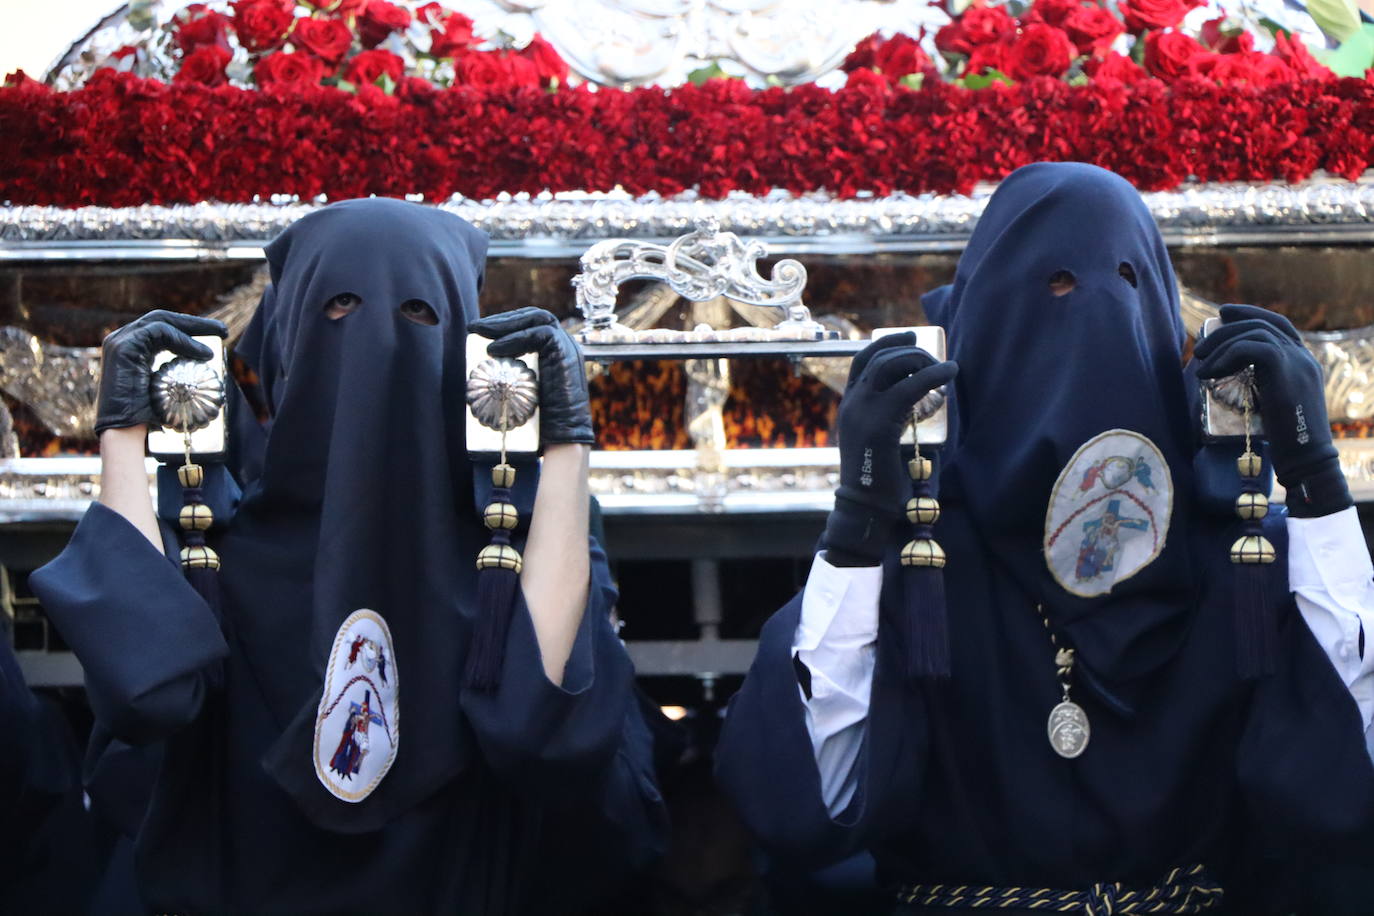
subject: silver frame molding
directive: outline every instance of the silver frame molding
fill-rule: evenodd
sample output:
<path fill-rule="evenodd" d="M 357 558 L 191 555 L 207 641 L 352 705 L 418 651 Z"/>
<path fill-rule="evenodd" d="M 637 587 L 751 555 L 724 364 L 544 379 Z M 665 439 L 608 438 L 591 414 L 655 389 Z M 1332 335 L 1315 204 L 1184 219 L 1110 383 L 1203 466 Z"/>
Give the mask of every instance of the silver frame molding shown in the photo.
<path fill-rule="evenodd" d="M 721 231 L 764 242 L 773 253 L 861 254 L 882 251 L 956 251 L 962 248 L 994 187 L 984 184 L 969 196 L 907 195 L 837 199 L 824 194 L 796 196 L 781 191 L 761 197 L 740 194 L 709 201 L 689 193 L 667 199 L 653 194 L 635 198 L 623 193 L 572 193 L 504 196 L 491 200 L 452 199 L 438 205 L 472 222 L 492 237 L 491 255 L 536 258 L 578 257 L 597 242 L 614 238 L 673 239 L 691 231 L 700 219 L 715 220 Z M 207 203 L 119 208 L 0 205 L 0 260 L 187 260 L 222 261 L 262 259 L 262 246 L 287 226 L 325 203 L 282 199 L 250 204 Z M 1261 183 L 1194 184 L 1172 191 L 1142 195 L 1171 246 L 1374 243 L 1374 174 L 1351 182 L 1323 175 L 1294 185 Z"/>

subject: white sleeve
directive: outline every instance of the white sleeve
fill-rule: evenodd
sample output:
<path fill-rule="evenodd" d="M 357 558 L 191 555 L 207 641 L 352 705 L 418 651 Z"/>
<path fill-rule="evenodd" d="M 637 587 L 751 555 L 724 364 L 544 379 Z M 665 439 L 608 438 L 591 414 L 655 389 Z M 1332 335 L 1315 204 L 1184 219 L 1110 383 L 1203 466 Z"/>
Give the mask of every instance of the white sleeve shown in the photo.
<path fill-rule="evenodd" d="M 1299 608 L 1307 624 L 1357 703 L 1365 730 L 1366 743 L 1374 759 L 1374 644 L 1374 571 L 1354 506 L 1330 515 L 1316 518 L 1288 518 L 1287 523 L 1289 538 L 1289 580 Z"/>
<path fill-rule="evenodd" d="M 820 554 L 816 556 L 804 590 L 800 618 L 793 642 L 793 653 L 810 672 L 810 699 L 803 694 L 806 724 L 820 775 L 822 796 L 830 815 L 837 816 L 852 801 L 858 782 L 856 764 L 864 736 L 874 670 L 882 574 L 882 567 L 833 567 Z"/>

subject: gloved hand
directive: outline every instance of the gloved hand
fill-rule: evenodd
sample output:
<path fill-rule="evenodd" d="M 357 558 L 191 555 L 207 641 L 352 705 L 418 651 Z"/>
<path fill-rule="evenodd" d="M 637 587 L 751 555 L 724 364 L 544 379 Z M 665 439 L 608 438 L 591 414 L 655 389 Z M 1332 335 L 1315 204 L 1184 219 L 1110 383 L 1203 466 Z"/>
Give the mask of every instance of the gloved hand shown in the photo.
<path fill-rule="evenodd" d="M 513 357 L 528 353 L 538 354 L 540 430 L 543 444 L 574 443 L 595 444 L 583 355 L 575 342 L 548 311 L 531 306 L 473 321 L 468 330 L 494 340 L 487 349 L 490 356 Z"/>
<path fill-rule="evenodd" d="M 898 444 L 914 404 L 928 393 L 953 379 L 959 367 L 953 362 L 938 362 L 929 354 L 915 347 L 915 334 L 906 332 L 879 338 L 854 357 L 838 417 L 837 428 L 840 457 L 840 484 L 822 541 L 830 563 L 843 566 L 877 565 L 881 560 L 892 525 L 902 517 L 913 487 Z"/>
<path fill-rule="evenodd" d="M 110 428 L 126 428 L 154 422 L 150 388 L 152 359 L 160 351 L 170 351 L 179 356 L 202 360 L 209 359 L 213 354 L 209 348 L 191 339 L 192 335 L 208 335 L 227 336 L 227 327 L 217 320 L 155 309 L 105 337 L 102 348 L 102 360 L 95 429 L 97 435 Z"/>
<path fill-rule="evenodd" d="M 1288 514 L 1299 518 L 1325 515 L 1353 505 L 1332 439 L 1326 410 L 1323 373 L 1314 356 L 1305 348 L 1296 329 L 1285 317 L 1254 306 L 1228 305 L 1221 308 L 1222 326 L 1199 342 L 1193 354 L 1199 360 L 1198 377 L 1206 379 L 1223 378 L 1253 364 L 1258 406 L 1275 474 L 1287 491 Z"/>

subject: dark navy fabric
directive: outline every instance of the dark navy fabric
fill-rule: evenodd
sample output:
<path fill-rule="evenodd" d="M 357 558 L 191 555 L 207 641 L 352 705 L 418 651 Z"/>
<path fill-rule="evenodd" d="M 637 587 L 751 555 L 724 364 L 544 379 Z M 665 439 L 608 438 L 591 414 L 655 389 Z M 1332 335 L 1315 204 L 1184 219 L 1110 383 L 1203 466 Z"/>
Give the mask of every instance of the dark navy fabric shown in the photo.
<path fill-rule="evenodd" d="M 1343 858 L 1368 857 L 1374 820 L 1374 777 L 1356 704 L 1297 612 L 1286 583 L 1284 520 L 1277 513 L 1265 525 L 1281 559 L 1262 574 L 1269 598 L 1278 608 L 1282 656 L 1277 673 L 1254 684 L 1236 674 L 1235 572 L 1227 557 L 1234 519 L 1197 509 L 1192 473 L 1194 422 L 1181 363 L 1182 340 L 1173 275 L 1159 234 L 1138 196 L 1123 180 L 1087 165 L 1035 165 L 1015 172 L 994 195 L 969 244 L 952 288 L 927 299 L 927 312 L 949 329 L 951 357 L 960 364 L 935 537 L 945 548 L 952 679 L 909 687 L 901 677 L 902 600 L 894 540 L 885 562 L 875 678 L 855 800 L 835 819 L 824 807 L 790 648 L 800 611 L 800 595 L 767 623 L 753 668 L 731 705 L 717 759 L 718 776 L 750 826 L 775 855 L 812 865 L 836 860 L 859 848 L 873 851 L 881 881 L 1079 888 L 1104 880 L 1152 885 L 1172 866 L 1203 861 L 1243 895 L 1248 837 L 1260 834 Z M 1168 461 L 1176 493 L 1166 546 L 1154 563 L 1098 599 L 1073 597 L 1051 580 L 1041 550 L 1046 508 L 1057 475 L 1083 441 L 1115 427 L 1147 434 Z M 1081 758 L 1061 759 L 1047 740 L 1047 714 L 1061 700 L 1052 647 L 1035 605 L 1042 601 L 1061 642 L 1077 649 L 1072 692 L 1092 723 L 1091 741 Z M 1073 272 L 1077 288 L 1063 297 L 1050 295 L 1047 279 L 1061 269 Z"/>
<path fill-rule="evenodd" d="M 465 694 L 461 677 L 475 594 L 473 558 L 487 537 L 474 508 L 472 467 L 462 446 L 464 325 L 474 315 L 486 238 L 452 215 L 394 200 L 339 203 L 302 219 L 268 248 L 273 283 L 240 350 L 262 381 L 272 415 L 264 427 L 239 410 L 233 463 L 244 497 L 225 534 L 213 542 L 222 555 L 223 618 L 216 616 L 170 561 L 113 511 L 93 505 L 62 556 L 32 576 L 33 588 L 85 666 L 91 703 L 103 728 L 130 745 L 162 741 L 165 756 L 136 848 L 139 876 L 149 905 L 165 911 L 505 913 L 575 909 L 602 886 L 656 854 L 665 826 L 652 772 L 652 745 L 633 699 L 633 669 L 607 618 L 615 597 L 604 555 L 593 541 L 590 593 L 562 686 L 546 679 L 528 610 L 518 596 L 500 685 L 486 695 Z M 402 725 L 396 762 L 371 798 L 350 805 L 327 794 L 313 773 L 312 733 L 329 649 L 344 617 L 364 606 L 386 617 L 395 642 Z M 440 318 L 436 326 L 417 325 L 397 313 L 401 301 L 423 299 Z M 361 307 L 337 321 L 325 318 L 324 303 L 345 291 L 362 299 Z"/>

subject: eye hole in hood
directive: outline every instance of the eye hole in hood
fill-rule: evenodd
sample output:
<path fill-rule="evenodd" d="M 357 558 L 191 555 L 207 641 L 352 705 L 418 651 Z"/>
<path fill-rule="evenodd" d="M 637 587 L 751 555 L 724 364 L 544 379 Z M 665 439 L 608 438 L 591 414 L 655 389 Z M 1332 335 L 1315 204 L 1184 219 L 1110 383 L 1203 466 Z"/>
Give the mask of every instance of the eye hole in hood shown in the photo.
<path fill-rule="evenodd" d="M 1048 280 L 1048 286 L 1051 293 L 1057 297 L 1062 297 L 1075 289 L 1077 284 L 1075 275 L 1071 271 L 1061 269 L 1053 273 Z"/>
<path fill-rule="evenodd" d="M 433 308 L 424 300 L 413 298 L 401 303 L 398 310 L 402 316 L 413 323 L 425 326 L 435 326 L 439 324 L 439 319 Z"/>
<path fill-rule="evenodd" d="M 355 311 L 362 305 L 362 299 L 355 294 L 346 292 L 336 295 L 327 301 L 324 307 L 324 315 L 331 320 L 338 320 Z"/>

